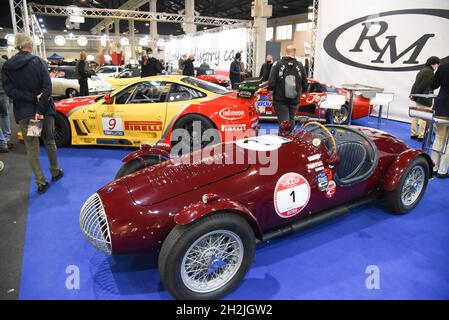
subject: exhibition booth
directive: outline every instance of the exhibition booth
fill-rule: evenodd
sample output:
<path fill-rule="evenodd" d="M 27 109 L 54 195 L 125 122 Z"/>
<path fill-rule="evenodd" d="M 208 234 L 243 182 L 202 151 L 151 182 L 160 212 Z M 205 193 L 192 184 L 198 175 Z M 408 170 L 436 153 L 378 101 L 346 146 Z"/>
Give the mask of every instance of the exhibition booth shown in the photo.
<path fill-rule="evenodd" d="M 448 181 L 439 170 L 449 147 L 447 133 L 437 149 L 435 140 L 449 120 L 415 102 L 417 98 L 429 99 L 434 106 L 444 85 L 425 92 L 412 92 L 412 87 L 429 57 L 439 57 L 439 68 L 449 62 L 449 2 L 442 0 L 377 0 L 366 6 L 355 0 L 309 0 L 293 8 L 289 1 L 245 1 L 246 15 L 229 8 L 210 17 L 200 1 L 173 1 L 185 9 L 162 12 L 160 1 L 127 1 L 113 8 L 48 4 L 42 1 L 11 0 L 11 30 L 0 30 L 6 43 L 1 52 L 13 59 L 16 34 L 27 33 L 35 40 L 34 53 L 48 62 L 55 112 L 54 140 L 64 176 L 39 195 L 25 153 L 30 133 L 15 127 L 11 103 L 10 109 L 15 147 L 0 157 L 0 186 L 6 200 L 1 206 L 5 240 L 0 250 L 6 258 L 1 264 L 2 299 L 110 300 L 211 299 L 249 300 L 420 299 L 449 299 L 448 271 L 449 219 L 445 198 Z M 86 65 L 93 70 L 87 81 L 89 96 L 81 95 L 79 51 L 86 51 Z M 66 18 L 66 30 L 43 30 L 43 19 Z M 411 137 L 410 122 L 416 117 L 425 128 L 423 137 Z M 274 63 L 268 82 L 261 70 L 267 55 L 273 56 Z M 44 173 L 51 171 L 44 143 L 38 156 Z M 283 63 L 293 45 L 297 49 L 294 59 L 301 62 L 301 68 Z M 161 69 L 147 78 L 144 68 L 152 58 Z M 157 34 L 163 24 L 180 25 L 175 34 Z M 294 107 L 284 122 L 280 105 L 286 101 Z M 294 97 L 289 97 L 288 82 L 293 80 Z M 192 74 L 185 73 L 187 63 L 192 63 Z M 275 93 L 278 89 L 286 98 L 282 102 Z M 93 19 L 88 28 L 78 27 Z M 234 64 L 240 81 L 235 82 Z M 285 75 L 297 71 L 298 77 Z"/>

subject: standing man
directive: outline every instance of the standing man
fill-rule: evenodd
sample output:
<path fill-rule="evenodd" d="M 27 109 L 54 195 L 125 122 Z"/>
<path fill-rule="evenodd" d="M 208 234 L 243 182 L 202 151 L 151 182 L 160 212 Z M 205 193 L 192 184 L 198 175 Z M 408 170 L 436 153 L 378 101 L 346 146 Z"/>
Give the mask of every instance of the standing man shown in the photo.
<path fill-rule="evenodd" d="M 3 88 L 1 71 L 6 60 L 2 57 L 0 57 L 0 153 L 4 153 L 9 152 L 9 149 L 13 146 L 11 142 L 10 144 L 11 132 L 9 114 L 9 98 L 6 94 Z"/>
<path fill-rule="evenodd" d="M 260 76 L 258 77 L 262 78 L 262 81 L 265 82 L 269 80 L 269 77 L 270 73 L 273 63 L 273 58 L 271 55 L 267 55 L 266 60 L 266 61 L 262 66 L 260 72 Z"/>
<path fill-rule="evenodd" d="M 39 195 L 43 193 L 48 189 L 49 185 L 44 174 L 41 169 L 39 157 L 40 144 L 39 137 L 33 136 L 28 136 L 28 127 L 30 120 L 39 120 L 42 125 L 42 138 L 46 148 L 50 165 L 50 170 L 53 182 L 59 179 L 63 176 L 63 171 L 58 164 L 56 144 L 54 138 L 54 118 L 55 112 L 53 100 L 51 98 L 52 90 L 52 86 L 46 63 L 41 59 L 32 54 L 33 48 L 33 41 L 29 35 L 22 33 L 16 35 L 16 47 L 19 52 L 5 63 L 2 72 L 2 81 L 5 92 L 13 101 L 15 119 L 19 123 L 26 149 L 29 163 L 34 173 Z"/>
<path fill-rule="evenodd" d="M 244 72 L 241 67 L 241 53 L 239 52 L 237 53 L 236 53 L 234 61 L 231 63 L 230 68 L 230 79 L 232 88 L 235 89 L 242 82 L 243 78 Z"/>
<path fill-rule="evenodd" d="M 153 56 L 152 49 L 149 49 L 144 57 L 144 58 L 141 65 L 141 77 L 155 76 L 161 73 L 163 69 L 161 62 Z"/>
<path fill-rule="evenodd" d="M 415 82 L 412 87 L 411 94 L 428 94 L 434 92 L 431 88 L 432 81 L 434 76 L 434 72 L 438 67 L 440 63 L 440 58 L 433 56 L 427 59 L 427 61 L 424 67 L 417 74 Z M 422 141 L 425 132 L 426 126 L 426 121 L 418 118 L 413 118 L 411 124 L 411 138 L 416 139 Z M 429 109 L 432 105 L 432 99 L 417 97 L 411 97 L 412 100 L 415 101 L 417 107 Z"/>
<path fill-rule="evenodd" d="M 295 127 L 295 116 L 303 89 L 306 90 L 307 84 L 306 74 L 303 66 L 300 62 L 296 60 L 296 48 L 291 45 L 286 48 L 286 56 L 282 57 L 282 59 L 274 64 L 270 72 L 268 88 L 273 98 L 273 104 L 280 125 L 284 122 L 289 122 L 292 130 Z"/>
<path fill-rule="evenodd" d="M 183 75 L 186 76 L 194 76 L 195 74 L 195 72 L 193 62 L 195 61 L 194 57 L 195 56 L 191 54 L 188 58 L 184 63 Z"/>
<path fill-rule="evenodd" d="M 182 74 L 183 74 L 184 64 L 186 59 L 186 55 L 182 55 L 179 59 L 178 61 L 178 65 L 179 73 Z"/>
<path fill-rule="evenodd" d="M 80 60 L 77 62 L 76 67 L 76 73 L 79 83 L 80 87 L 80 91 L 79 95 L 82 96 L 89 96 L 88 80 L 91 76 L 91 74 L 88 63 L 86 62 L 87 54 L 84 50 L 80 54 Z"/>
<path fill-rule="evenodd" d="M 449 135 L 449 127 L 441 124 L 436 124 L 436 139 L 434 143 L 431 157 L 435 165 L 436 174 L 438 178 L 448 178 L 449 176 L 448 172 L 449 162 L 449 147 L 448 143 Z M 431 87 L 432 91 L 440 87 L 439 95 L 436 99 L 434 108 L 435 112 L 435 117 L 441 118 L 449 120 L 449 63 L 444 63 L 436 72 Z"/>

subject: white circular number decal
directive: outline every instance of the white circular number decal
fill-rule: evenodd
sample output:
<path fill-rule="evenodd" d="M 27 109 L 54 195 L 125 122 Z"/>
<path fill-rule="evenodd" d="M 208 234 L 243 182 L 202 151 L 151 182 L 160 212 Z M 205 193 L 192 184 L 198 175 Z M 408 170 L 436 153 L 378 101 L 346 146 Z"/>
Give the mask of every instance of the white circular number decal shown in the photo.
<path fill-rule="evenodd" d="M 286 173 L 277 182 L 274 192 L 274 203 L 275 209 L 278 215 L 283 218 L 289 218 L 296 215 L 302 211 L 308 203 L 310 198 L 311 192 L 310 186 L 306 179 L 301 175 L 297 173 Z"/>

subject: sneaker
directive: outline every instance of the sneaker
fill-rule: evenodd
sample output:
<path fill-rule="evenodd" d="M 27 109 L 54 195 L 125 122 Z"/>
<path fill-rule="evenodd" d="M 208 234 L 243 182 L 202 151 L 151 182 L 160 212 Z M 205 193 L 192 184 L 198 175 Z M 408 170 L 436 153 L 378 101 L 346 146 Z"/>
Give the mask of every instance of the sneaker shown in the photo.
<path fill-rule="evenodd" d="M 51 184 L 47 183 L 43 185 L 40 185 L 42 184 L 38 185 L 38 191 L 37 189 L 38 194 L 44 194 L 46 192 L 50 185 Z"/>
<path fill-rule="evenodd" d="M 53 181 L 58 181 L 59 179 L 63 177 L 64 173 L 62 168 L 59 168 L 59 173 L 55 176 L 52 177 L 52 181 L 55 182 Z"/>
<path fill-rule="evenodd" d="M 437 179 L 438 178 L 442 179 L 449 178 L 449 173 L 443 174 L 437 173 L 436 177 L 437 175 Z"/>
<path fill-rule="evenodd" d="M 418 138 L 418 136 L 416 135 L 412 135 L 409 137 L 413 140 L 419 139 Z"/>

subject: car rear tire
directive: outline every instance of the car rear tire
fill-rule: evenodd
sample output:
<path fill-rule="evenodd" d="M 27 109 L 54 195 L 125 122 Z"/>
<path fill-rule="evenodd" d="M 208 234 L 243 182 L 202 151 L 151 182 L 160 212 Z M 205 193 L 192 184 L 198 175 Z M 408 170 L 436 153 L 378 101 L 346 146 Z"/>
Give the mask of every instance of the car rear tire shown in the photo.
<path fill-rule="evenodd" d="M 190 114 L 183 117 L 177 121 L 174 127 L 174 130 L 179 129 L 183 129 L 187 131 L 190 138 L 190 144 L 191 145 L 187 146 L 185 141 L 174 141 L 173 135 L 171 139 L 172 143 L 172 147 L 182 148 L 182 150 L 190 150 L 190 152 L 198 150 L 203 148 L 209 145 L 215 144 L 221 142 L 220 134 L 215 134 L 213 139 L 211 139 L 208 141 L 202 141 L 202 136 L 206 130 L 211 129 L 216 129 L 215 126 L 211 120 L 201 115 L 195 114 Z M 194 122 L 199 122 L 201 127 L 201 136 L 198 136 L 198 133 L 194 132 L 193 128 Z M 194 144 L 197 139 L 198 143 Z M 199 144 L 202 147 L 198 148 Z"/>
<path fill-rule="evenodd" d="M 66 97 L 70 98 L 77 97 L 79 94 L 77 90 L 75 89 L 70 88 L 66 90 Z"/>
<path fill-rule="evenodd" d="M 401 178 L 398 186 L 394 191 L 386 193 L 386 197 L 388 208 L 395 214 L 399 215 L 407 213 L 414 209 L 418 204 L 424 195 L 429 179 L 429 165 L 426 159 L 422 157 L 418 157 L 412 161 L 404 172 Z"/>
<path fill-rule="evenodd" d="M 123 177 L 141 170 L 147 167 L 155 165 L 160 163 L 164 161 L 164 159 L 158 155 L 144 155 L 140 157 L 142 158 L 141 159 L 137 158 L 130 161 L 122 165 L 116 174 L 115 179 L 119 179 Z"/>
<path fill-rule="evenodd" d="M 71 143 L 71 130 L 69 122 L 67 118 L 61 114 L 60 113 L 56 112 L 55 116 L 55 120 L 54 137 L 57 147 L 65 147 L 70 145 Z"/>
<path fill-rule="evenodd" d="M 177 225 L 169 234 L 162 245 L 158 265 L 162 283 L 171 295 L 177 299 L 218 299 L 227 295 L 239 284 L 247 272 L 254 258 L 256 241 L 252 228 L 244 218 L 236 214 L 224 212 L 212 214 L 187 225 Z"/>
<path fill-rule="evenodd" d="M 342 105 L 340 110 L 337 110 L 329 109 L 326 114 L 326 119 L 327 123 L 331 123 L 331 113 L 333 113 L 333 124 L 341 125 L 344 124 L 348 124 L 349 120 L 349 106 L 346 105 Z"/>

